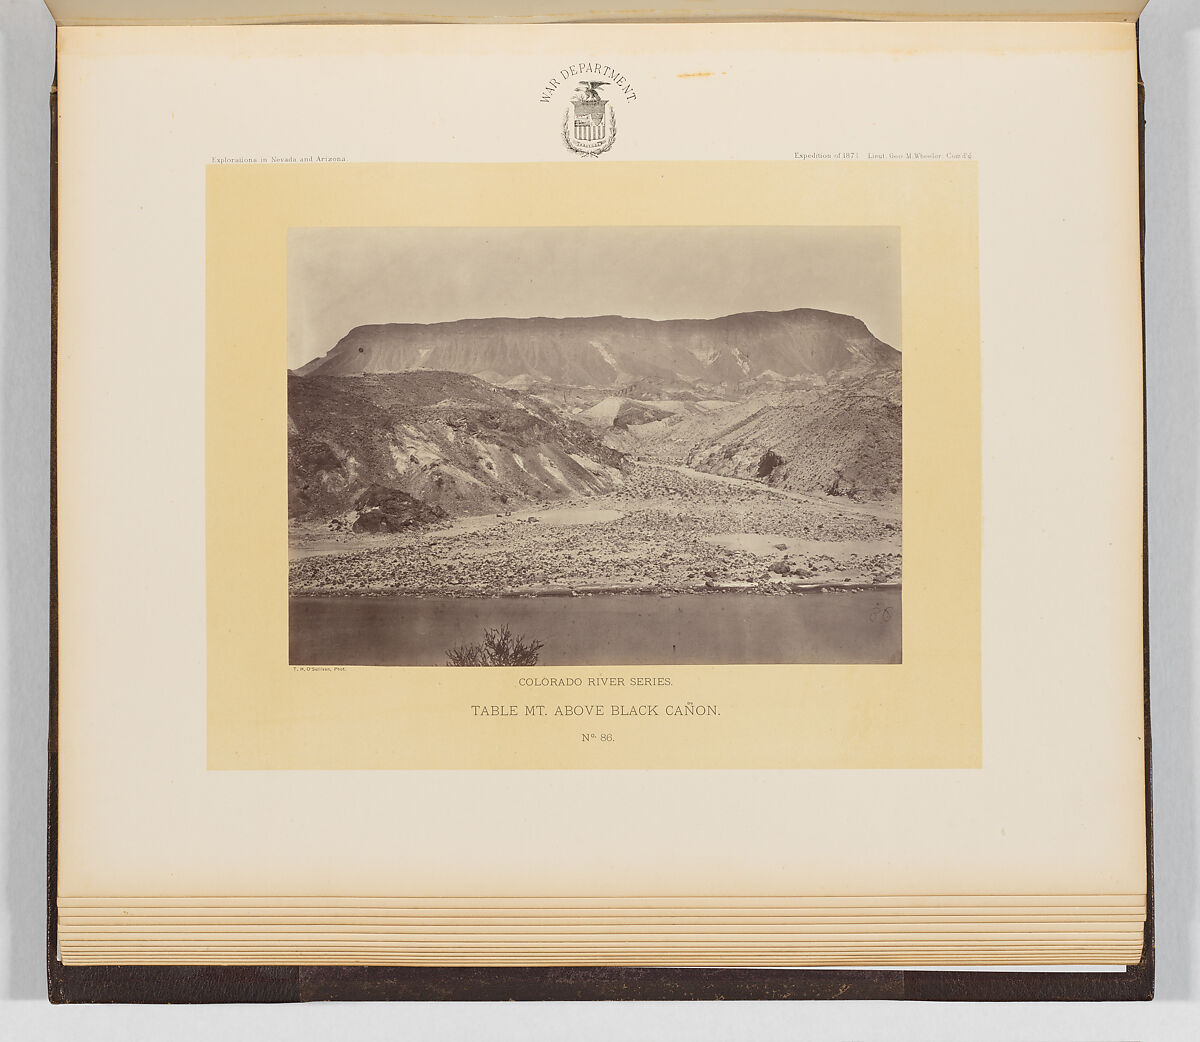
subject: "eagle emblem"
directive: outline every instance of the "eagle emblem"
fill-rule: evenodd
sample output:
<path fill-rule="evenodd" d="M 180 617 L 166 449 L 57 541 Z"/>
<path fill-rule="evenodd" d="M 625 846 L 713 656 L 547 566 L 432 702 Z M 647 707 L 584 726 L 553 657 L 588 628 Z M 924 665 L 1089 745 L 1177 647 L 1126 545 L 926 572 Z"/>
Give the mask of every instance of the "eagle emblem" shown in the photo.
<path fill-rule="evenodd" d="M 610 85 L 608 81 L 580 81 L 564 115 L 563 138 L 567 147 L 578 154 L 596 156 L 612 148 L 616 133 L 615 114 L 611 102 L 600 95 L 600 88 Z"/>

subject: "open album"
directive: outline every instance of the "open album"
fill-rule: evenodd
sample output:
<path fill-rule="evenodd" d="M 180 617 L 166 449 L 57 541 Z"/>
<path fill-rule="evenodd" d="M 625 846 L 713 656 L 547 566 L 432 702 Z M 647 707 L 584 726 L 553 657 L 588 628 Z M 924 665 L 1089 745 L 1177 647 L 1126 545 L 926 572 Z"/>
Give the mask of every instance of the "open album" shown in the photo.
<path fill-rule="evenodd" d="M 1143 611 L 1143 444 L 1136 4 L 1114 16 L 1062 2 L 1035 13 L 974 4 L 907 5 L 925 20 L 609 24 L 231 25 L 232 13 L 195 4 L 184 26 L 150 3 L 89 12 L 61 4 L 59 29 L 56 114 L 56 686 L 52 719 L 51 996 L 59 1001 L 352 997 L 1148 997 L 1152 986 Z M 799 12 L 730 9 L 725 16 L 786 18 Z"/>

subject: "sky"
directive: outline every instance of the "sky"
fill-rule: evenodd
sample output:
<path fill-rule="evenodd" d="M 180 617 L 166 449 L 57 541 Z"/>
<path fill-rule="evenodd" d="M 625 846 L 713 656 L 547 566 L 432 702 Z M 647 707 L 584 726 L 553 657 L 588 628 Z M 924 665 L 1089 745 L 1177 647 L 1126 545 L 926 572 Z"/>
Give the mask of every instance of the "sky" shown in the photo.
<path fill-rule="evenodd" d="M 342 336 L 358 325 L 393 322 L 428 323 L 466 318 L 617 315 L 644 319 L 708 318 L 748 311 L 814 308 L 858 316 L 878 338 L 900 351 L 900 237 L 899 228 L 821 227 L 582 227 L 540 228 L 291 228 L 288 235 L 288 367 L 293 369 L 330 350 Z"/>

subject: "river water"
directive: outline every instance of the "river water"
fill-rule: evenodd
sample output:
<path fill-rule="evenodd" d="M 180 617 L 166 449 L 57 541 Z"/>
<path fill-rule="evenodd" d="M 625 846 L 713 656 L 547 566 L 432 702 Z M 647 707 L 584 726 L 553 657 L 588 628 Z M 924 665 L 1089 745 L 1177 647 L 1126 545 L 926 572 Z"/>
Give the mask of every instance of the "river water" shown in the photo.
<path fill-rule="evenodd" d="M 446 649 L 461 643 L 481 641 L 484 629 L 508 624 L 513 633 L 543 642 L 539 665 L 659 665 L 774 663 L 896 663 L 901 661 L 901 590 L 895 586 L 883 588 L 770 596 L 734 593 L 673 595 L 623 594 L 568 597 L 477 598 L 356 596 L 295 597 L 290 600 L 290 663 L 297 665 L 445 665 Z"/>

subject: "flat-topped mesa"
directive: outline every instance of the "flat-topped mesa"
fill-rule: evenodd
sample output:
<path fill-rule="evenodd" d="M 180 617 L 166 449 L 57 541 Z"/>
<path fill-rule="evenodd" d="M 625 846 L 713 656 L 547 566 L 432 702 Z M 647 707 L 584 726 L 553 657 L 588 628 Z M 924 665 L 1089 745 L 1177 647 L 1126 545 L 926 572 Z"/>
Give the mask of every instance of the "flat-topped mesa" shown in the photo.
<path fill-rule="evenodd" d="M 346 376 L 426 369 L 485 375 L 489 382 L 525 386 L 546 383 L 619 388 L 647 378 L 731 384 L 760 378 L 828 378 L 842 374 L 900 370 L 900 353 L 876 338 L 859 318 L 813 309 L 799 309 L 779 312 L 747 312 L 709 319 L 649 320 L 617 316 L 466 319 L 442 323 L 362 325 L 351 330 L 329 352 L 298 369 L 300 375 Z"/>

